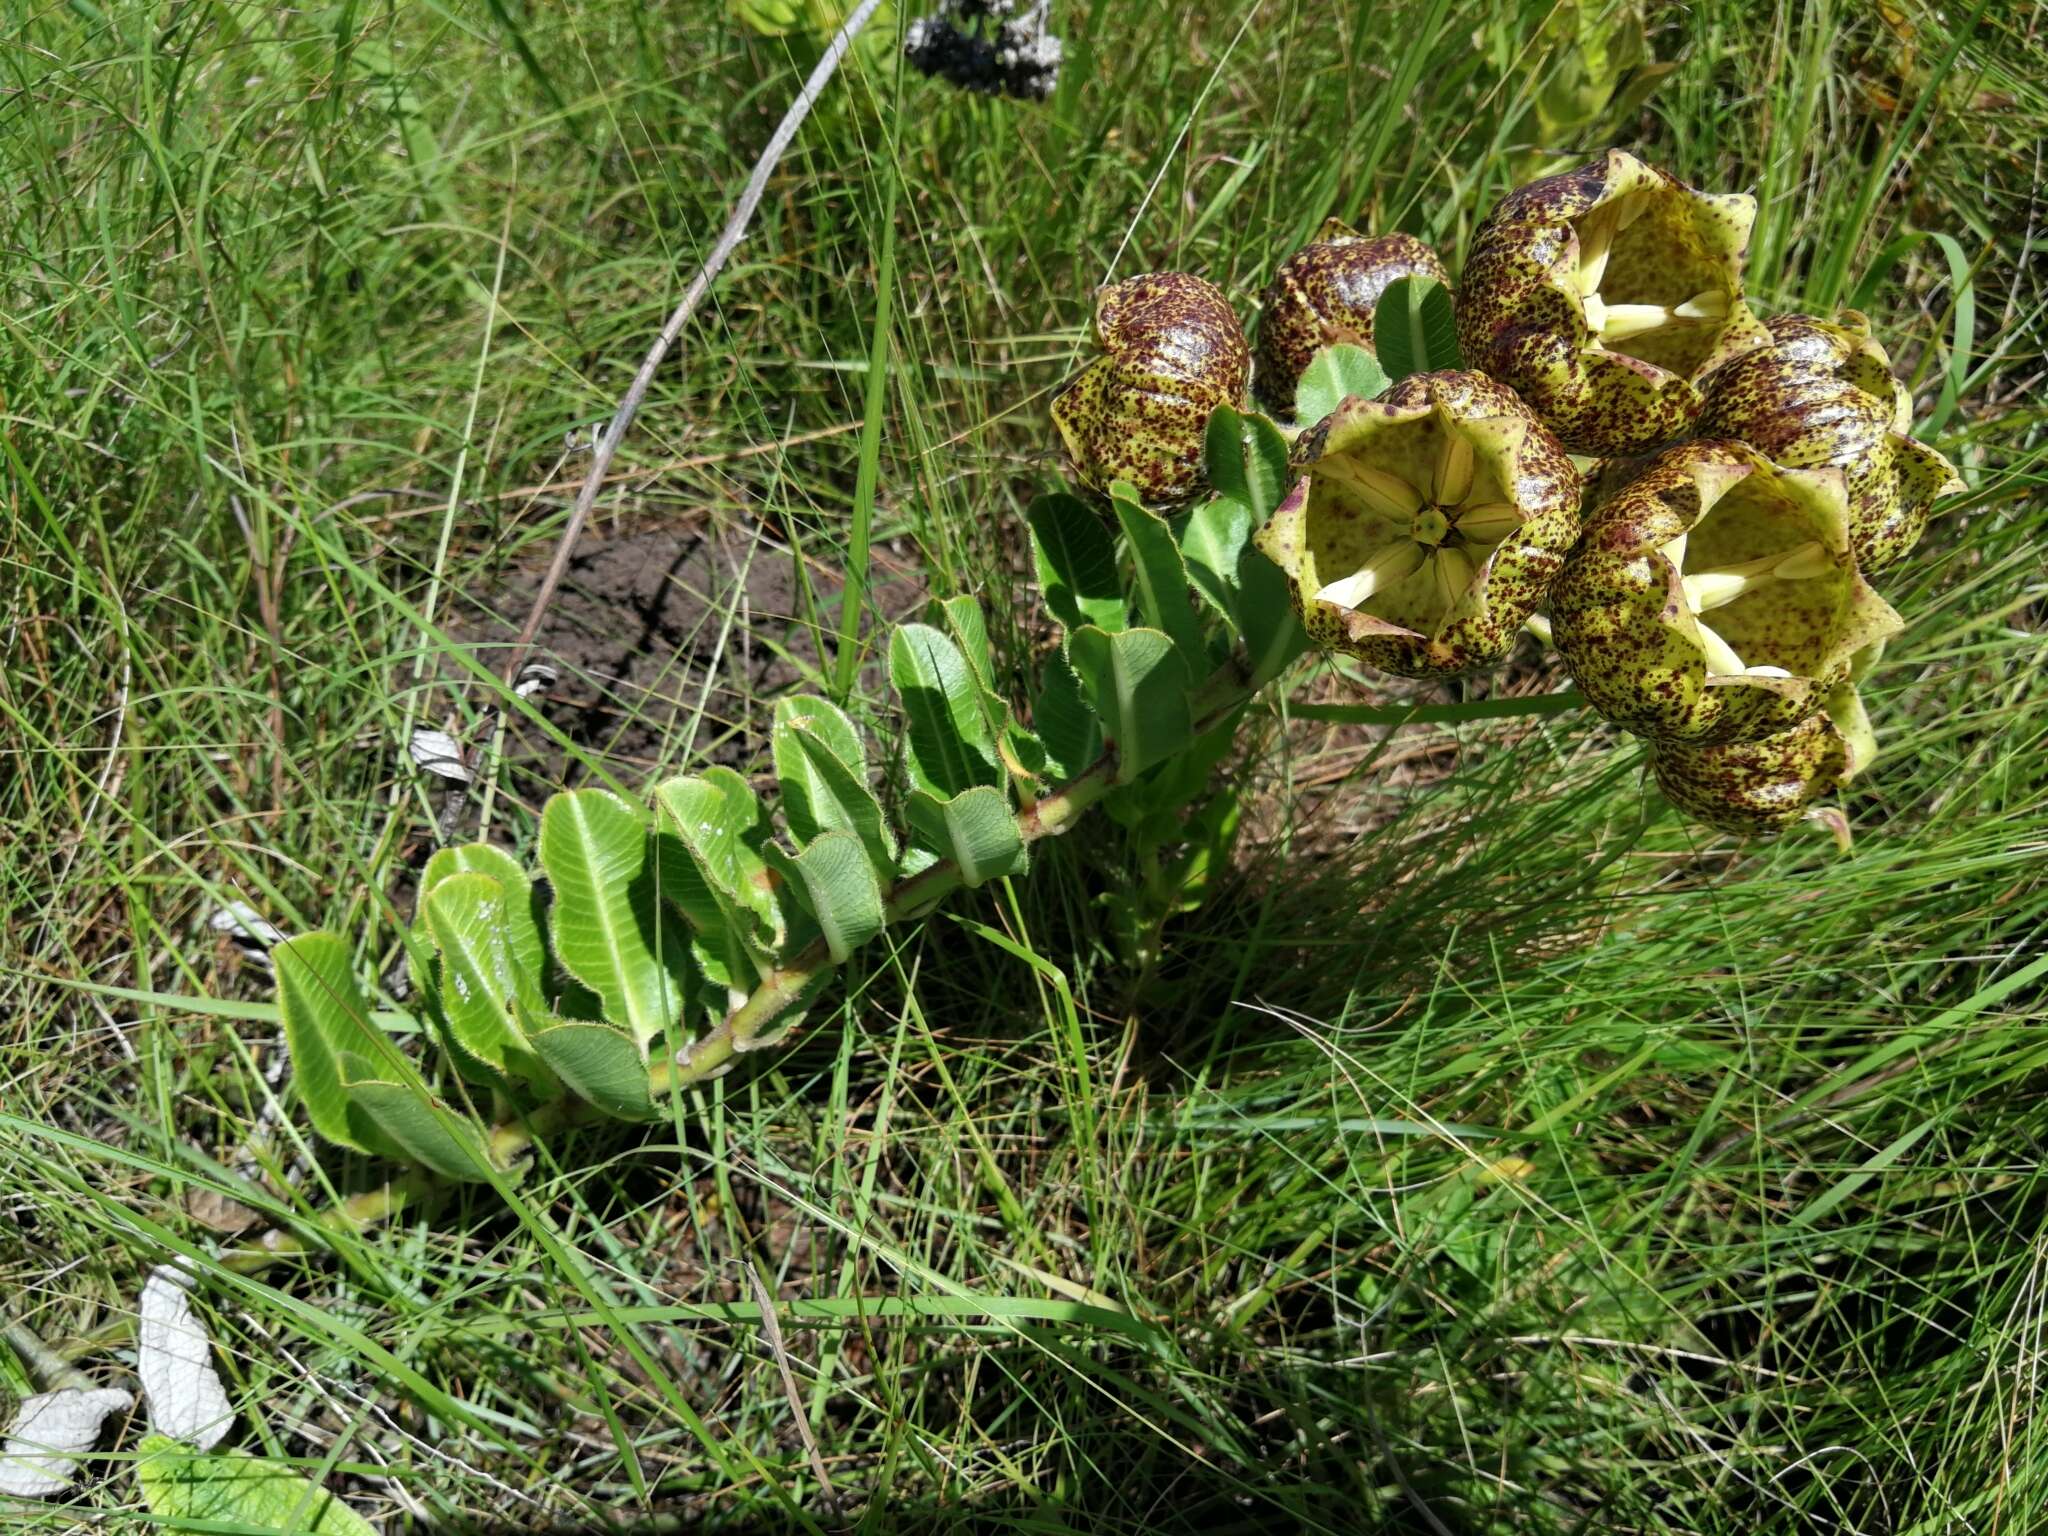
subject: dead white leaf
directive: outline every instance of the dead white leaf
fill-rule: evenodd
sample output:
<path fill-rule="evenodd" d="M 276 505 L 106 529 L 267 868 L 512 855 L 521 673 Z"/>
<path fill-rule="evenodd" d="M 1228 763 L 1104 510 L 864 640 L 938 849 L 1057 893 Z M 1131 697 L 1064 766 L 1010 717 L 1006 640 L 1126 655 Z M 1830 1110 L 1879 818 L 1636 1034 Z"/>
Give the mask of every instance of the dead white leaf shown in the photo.
<path fill-rule="evenodd" d="M 267 947 L 282 942 L 286 936 L 281 929 L 245 902 L 235 899 L 216 909 L 209 918 L 209 926 L 215 931 L 237 939 Z"/>
<path fill-rule="evenodd" d="M 409 745 L 411 759 L 418 766 L 432 774 L 461 783 L 470 783 L 475 775 L 464 762 L 461 747 L 449 733 L 442 731 L 419 729 L 414 732 Z"/>
<path fill-rule="evenodd" d="M 129 1408 L 132 1394 L 115 1388 L 73 1388 L 39 1394 L 23 1399 L 0 1454 L 0 1494 L 29 1498 L 44 1498 L 62 1492 L 74 1478 L 80 1457 L 94 1446 L 106 1417 Z"/>
<path fill-rule="evenodd" d="M 528 699 L 547 693 L 557 681 L 559 675 L 557 669 L 546 663 L 530 662 L 522 670 L 514 689 L 516 696 Z"/>
<path fill-rule="evenodd" d="M 174 1266 L 160 1265 L 151 1272 L 140 1295 L 137 1365 L 151 1424 L 156 1431 L 204 1450 L 210 1449 L 226 1434 L 234 1414 L 212 1360 L 212 1342 L 193 1313 L 187 1291 L 189 1277 Z"/>

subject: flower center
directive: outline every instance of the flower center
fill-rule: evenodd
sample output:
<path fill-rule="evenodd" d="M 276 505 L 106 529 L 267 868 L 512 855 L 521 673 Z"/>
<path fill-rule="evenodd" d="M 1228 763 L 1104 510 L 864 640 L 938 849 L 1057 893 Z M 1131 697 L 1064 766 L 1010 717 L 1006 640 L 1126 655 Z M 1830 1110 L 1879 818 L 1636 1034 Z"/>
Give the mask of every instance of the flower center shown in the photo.
<path fill-rule="evenodd" d="M 1334 455 L 1315 467 L 1341 509 L 1371 521 L 1369 550 L 1355 568 L 1320 588 L 1317 598 L 1422 631 L 1435 628 L 1469 586 L 1494 547 L 1523 523 L 1519 509 L 1502 499 L 1495 472 L 1480 473 L 1472 439 L 1446 414 L 1437 417 L 1439 435 L 1433 451 L 1388 454 L 1381 462 L 1397 467 L 1383 468 L 1346 455 Z"/>
<path fill-rule="evenodd" d="M 1737 564 L 1696 571 L 1685 570 L 1687 535 L 1682 536 L 1663 547 L 1663 553 L 1681 573 L 1681 586 L 1703 649 L 1708 675 L 1791 677 L 1788 669 L 1769 665 L 1747 665 L 1730 642 L 1701 619 L 1700 615 L 1727 606 L 1746 594 L 1775 583 L 1807 581 L 1832 574 L 1836 564 L 1822 544 L 1814 540 Z"/>

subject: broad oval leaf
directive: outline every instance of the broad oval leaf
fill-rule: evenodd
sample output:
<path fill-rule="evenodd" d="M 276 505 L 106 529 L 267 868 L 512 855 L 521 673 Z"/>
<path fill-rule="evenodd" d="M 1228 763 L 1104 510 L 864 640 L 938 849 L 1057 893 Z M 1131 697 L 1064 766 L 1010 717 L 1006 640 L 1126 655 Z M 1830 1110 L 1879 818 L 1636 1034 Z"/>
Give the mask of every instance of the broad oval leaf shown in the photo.
<path fill-rule="evenodd" d="M 625 1033 L 607 1024 L 557 1021 L 542 1027 L 531 1027 L 530 1039 L 536 1052 L 571 1091 L 601 1111 L 616 1118 L 641 1121 L 653 1114 L 648 1067 L 636 1042 Z"/>
<path fill-rule="evenodd" d="M 1063 654 L 1055 653 L 1046 659 L 1041 676 L 1040 691 L 1033 705 L 1033 722 L 1046 754 L 1045 774 L 1060 783 L 1078 776 L 1092 765 L 1103 749 L 1101 727 L 1083 695 L 1078 680 Z"/>
<path fill-rule="evenodd" d="M 1454 308 L 1449 290 L 1434 278 L 1415 276 L 1402 278 L 1389 285 L 1374 308 L 1374 350 L 1386 380 L 1395 382 L 1414 373 L 1464 367 L 1457 341 Z"/>
<path fill-rule="evenodd" d="M 1309 641 L 1292 605 L 1289 578 L 1249 540 L 1238 551 L 1240 635 L 1246 654 L 1249 687 L 1255 691 L 1281 674 L 1309 649 Z"/>
<path fill-rule="evenodd" d="M 1370 352 L 1352 343 L 1338 343 L 1321 349 L 1315 354 L 1296 388 L 1296 418 L 1305 428 L 1322 420 L 1346 397 L 1376 398 L 1387 386 L 1388 376 Z"/>
<path fill-rule="evenodd" d="M 437 1099 L 409 1072 L 405 1082 L 378 1075 L 379 1067 L 351 1054 L 342 1054 L 340 1062 L 345 1089 L 351 1101 L 398 1150 L 400 1155 L 450 1179 L 469 1182 L 489 1181 L 493 1171 L 481 1128 Z"/>
<path fill-rule="evenodd" d="M 800 847 L 827 830 L 842 830 L 859 837 L 884 878 L 894 873 L 896 845 L 868 779 L 865 754 L 854 724 L 830 701 L 810 695 L 791 695 L 776 701 L 771 749 L 782 792 L 782 811 L 792 837 Z"/>
<path fill-rule="evenodd" d="M 1244 417 L 1229 405 L 1219 405 L 1212 410 L 1205 427 L 1204 446 L 1205 471 L 1211 486 L 1222 496 L 1248 504 L 1252 495 L 1247 474 L 1247 460 Z"/>
<path fill-rule="evenodd" d="M 1126 627 L 1127 613 L 1113 541 L 1098 512 L 1072 495 L 1056 493 L 1037 498 L 1027 511 L 1039 581 L 1048 607 L 1069 630 L 1088 623 L 1112 632 Z"/>
<path fill-rule="evenodd" d="M 908 726 L 908 766 L 913 786 L 935 795 L 950 796 L 978 784 L 994 784 L 1000 777 L 995 753 L 979 707 L 977 680 L 949 636 L 931 626 L 913 623 L 896 628 L 890 642 L 890 677 L 906 714 Z"/>
<path fill-rule="evenodd" d="M 555 1088 L 552 1075 L 532 1052 L 518 1023 L 518 1009 L 535 1015 L 545 1011 L 541 951 L 524 890 L 510 891 L 492 875 L 465 872 L 449 875 L 426 891 L 425 902 L 428 929 L 440 953 L 442 1012 L 458 1047 L 496 1071 L 522 1079 L 545 1096 Z"/>
<path fill-rule="evenodd" d="M 655 797 L 663 828 L 676 836 L 693 857 L 706 881 L 732 908 L 752 914 L 758 942 L 772 949 L 781 947 L 786 929 L 777 894 L 777 882 L 763 854 L 771 835 L 767 817 L 747 780 L 729 768 L 711 767 L 701 775 L 671 778 L 656 788 Z"/>
<path fill-rule="evenodd" d="M 1148 766 L 1186 747 L 1193 739 L 1189 702 L 1190 673 L 1173 642 L 1158 630 L 1138 629 L 1112 634 L 1090 626 L 1072 632 L 1066 652 L 1085 696 L 1102 724 L 1106 742 L 1117 750 L 1116 783 L 1128 783 Z"/>
<path fill-rule="evenodd" d="M 1180 535 L 1180 550 L 1189 576 L 1197 590 L 1233 626 L 1242 627 L 1240 562 L 1255 522 L 1247 504 L 1230 496 L 1217 496 L 1197 506 L 1189 515 Z"/>
<path fill-rule="evenodd" d="M 376 1536 L 375 1528 L 332 1495 L 289 1468 L 236 1450 L 201 1455 L 162 1435 L 150 1435 L 139 1444 L 135 1472 L 144 1502 L 169 1530 L 193 1528 L 259 1533 L 290 1533 L 294 1536 Z"/>
<path fill-rule="evenodd" d="M 885 920 L 882 895 L 874 870 L 860 841 L 845 832 L 825 832 L 799 853 L 793 862 L 809 909 L 815 919 L 833 962 L 839 964 L 881 930 Z"/>
<path fill-rule="evenodd" d="M 679 1019 L 687 989 L 687 935 L 661 907 L 649 832 L 635 812 L 607 790 L 587 789 L 556 793 L 543 808 L 539 856 L 555 893 L 550 919 L 554 951 L 563 968 L 600 997 L 606 1018 L 626 1028 L 643 1049 L 666 1033 Z"/>
<path fill-rule="evenodd" d="M 1211 485 L 1225 497 L 1248 507 L 1261 520 L 1281 501 L 1289 482 L 1289 444 L 1277 425 L 1262 413 L 1241 414 L 1226 405 L 1212 411 L 1205 433 L 1204 454 Z"/>
<path fill-rule="evenodd" d="M 517 858 L 508 850 L 486 841 L 440 847 L 428 859 L 422 871 L 420 886 L 422 898 L 443 880 L 460 873 L 477 873 L 487 875 L 510 887 L 527 879 L 526 872 Z"/>
<path fill-rule="evenodd" d="M 1024 873 L 1028 865 L 1028 849 L 1022 838 L 1012 807 L 1003 792 L 991 787 L 975 787 L 947 800 L 916 791 L 909 796 L 907 810 L 912 826 L 940 852 L 954 861 L 964 885 L 972 888 L 999 877 Z"/>
<path fill-rule="evenodd" d="M 1207 641 L 1190 599 L 1190 578 L 1171 529 L 1161 517 L 1140 505 L 1130 488 L 1119 484 L 1112 493 L 1113 508 L 1132 554 L 1141 610 L 1151 625 L 1170 636 L 1191 668 L 1202 666 L 1206 657 Z"/>
<path fill-rule="evenodd" d="M 390 1156 L 396 1149 L 350 1102 L 337 1060 L 343 1051 L 374 1061 L 383 1042 L 371 1021 L 347 946 L 332 933 L 316 931 L 280 943 L 273 952 L 281 1015 L 295 1081 L 315 1130 L 328 1141 L 361 1152 Z"/>

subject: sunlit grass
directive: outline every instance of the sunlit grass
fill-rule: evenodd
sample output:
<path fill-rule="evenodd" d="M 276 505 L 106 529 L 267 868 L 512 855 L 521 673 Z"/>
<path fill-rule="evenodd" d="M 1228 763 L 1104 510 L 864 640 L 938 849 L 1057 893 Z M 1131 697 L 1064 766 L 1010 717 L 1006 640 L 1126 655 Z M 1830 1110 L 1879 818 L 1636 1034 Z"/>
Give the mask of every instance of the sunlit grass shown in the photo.
<path fill-rule="evenodd" d="M 1010 679 L 1028 679 L 1047 636 L 1027 584 L 1021 508 L 1056 476 L 1044 402 L 1082 348 L 1093 285 L 1158 266 L 1201 270 L 1249 310 L 1271 267 L 1330 213 L 1437 241 L 1452 269 L 1484 208 L 1519 179 L 1611 142 L 1763 201 L 1752 286 L 1765 308 L 1857 295 L 1930 413 L 1952 371 L 1963 385 L 1939 436 L 1973 493 L 1882 586 L 1909 623 L 1868 690 L 1887 756 L 1851 797 L 1852 857 L 1819 832 L 1746 848 L 1679 821 L 1646 784 L 1638 747 L 1578 714 L 1373 728 L 1262 714 L 1227 777 L 1247 795 L 1236 865 L 1146 979 L 1119 963 L 1094 898 L 1132 878 L 1113 826 L 1053 846 L 1031 875 L 889 936 L 824 995 L 794 1047 L 683 1099 L 672 1127 L 550 1143 L 508 1208 L 489 1192 L 337 1245 L 333 1258 L 204 1287 L 250 1447 L 326 1459 L 356 1508 L 448 1529 L 569 1531 L 712 1518 L 742 1529 L 1932 1531 L 2029 1528 L 2048 1470 L 2038 1415 L 2048 804 L 2038 165 L 2048 101 L 2017 7 L 1935 12 L 1702 4 L 1659 22 L 1664 75 L 1641 108 L 1535 147 L 1532 104 L 1572 63 L 1541 25 L 1551 6 L 1411 1 L 1358 8 L 1058 6 L 1068 75 L 1044 108 L 961 97 L 857 53 L 775 180 L 754 231 L 652 396 L 588 540 L 717 538 L 720 556 L 685 594 L 686 652 L 637 673 L 576 669 L 499 777 L 491 833 L 525 850 L 552 773 L 635 785 L 690 753 L 760 740 L 766 675 L 854 685 L 853 708 L 883 744 L 900 734 L 863 666 L 884 629 L 840 604 L 872 414 L 874 562 L 983 599 Z M 360 940 L 363 974 L 397 981 L 412 881 L 444 806 L 401 754 L 413 723 L 482 730 L 498 654 L 464 649 L 479 603 L 553 548 L 585 451 L 708 242 L 816 45 L 755 38 L 705 7 L 256 8 L 40 5 L 0 43 L 0 900 L 0 1265 L 9 1314 L 62 1341 L 118 1320 L 150 1264 L 217 1243 L 188 1202 L 211 1189 L 278 1211 L 378 1177 L 314 1142 L 268 1084 L 280 1061 L 267 978 L 207 921 L 226 899 Z M 774 1290 L 840 1514 L 816 1489 L 742 1264 Z M 141 1526 L 131 1479 L 111 1457 L 57 1521 Z M 1951 254 L 1916 231 L 1953 237 L 1976 314 L 1959 367 Z M 795 629 L 757 614 L 747 578 L 773 567 Z M 1353 687 L 1305 667 L 1287 698 L 1357 702 Z M 1366 703 L 1478 697 L 1388 685 Z M 875 293 L 893 219 L 891 303 Z"/>

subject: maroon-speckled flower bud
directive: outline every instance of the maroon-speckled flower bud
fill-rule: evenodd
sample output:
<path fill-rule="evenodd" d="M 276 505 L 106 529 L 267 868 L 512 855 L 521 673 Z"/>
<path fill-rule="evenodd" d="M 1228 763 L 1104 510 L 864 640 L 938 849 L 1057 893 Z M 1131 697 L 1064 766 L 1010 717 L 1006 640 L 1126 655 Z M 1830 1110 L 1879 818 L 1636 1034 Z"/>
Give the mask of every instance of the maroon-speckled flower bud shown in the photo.
<path fill-rule="evenodd" d="M 1896 562 L 1919 541 L 1935 499 L 1966 488 L 1948 459 L 1910 436 L 1911 396 L 1893 377 L 1887 353 L 1871 336 L 1867 319 L 1856 311 L 1843 311 L 1837 324 L 1797 314 L 1769 320 L 1772 344 L 1732 361 L 1704 383 L 1705 407 L 1698 426 L 1703 435 L 1740 438 L 1784 466 L 1835 466 L 1846 476 L 1852 542 L 1861 568 L 1871 574 Z"/>
<path fill-rule="evenodd" d="M 1701 411 L 1698 382 L 1718 367 L 1769 340 L 1742 296 L 1741 265 L 1755 211 L 1753 197 L 1701 193 L 1620 150 L 1577 170 L 1539 180 L 1508 194 L 1480 227 L 1461 279 L 1456 317 L 1465 360 L 1513 387 L 1571 452 L 1604 456 L 1640 453 L 1686 433 Z"/>
<path fill-rule="evenodd" d="M 1105 493 L 1114 481 L 1130 482 L 1148 507 L 1169 508 L 1191 499 L 1204 485 L 1203 444 L 1208 417 L 1218 405 L 1243 406 L 1251 358 L 1242 327 L 1221 290 L 1199 276 L 1167 272 L 1138 276 L 1103 288 L 1097 295 L 1095 330 L 1104 354 L 1078 373 L 1053 401 L 1052 415 L 1079 479 L 1092 490 Z"/>
<path fill-rule="evenodd" d="M 1541 599 L 1578 534 L 1581 486 L 1578 472 L 1557 441 L 1510 390 L 1478 373 L 1442 371 L 1409 376 L 1376 401 L 1350 396 L 1295 445 L 1296 484 L 1255 538 L 1256 546 L 1289 577 L 1291 597 L 1311 641 L 1400 676 L 1431 678 L 1498 662 Z"/>
<path fill-rule="evenodd" d="M 1253 385 L 1258 399 L 1271 413 L 1292 416 L 1297 385 L 1318 350 L 1344 342 L 1373 352 L 1373 318 L 1380 299 L 1391 284 L 1406 277 L 1427 277 L 1448 285 L 1448 275 L 1433 249 L 1414 237 L 1400 233 L 1376 237 L 1362 236 L 1334 217 L 1324 224 L 1313 242 L 1284 261 L 1263 295 Z"/>
<path fill-rule="evenodd" d="M 1740 441 L 1700 440 L 1667 449 L 1595 511 L 1551 593 L 1553 639 L 1591 706 L 1616 723 L 1647 737 L 1701 744 L 1751 740 L 1785 730 L 1819 711 L 1830 690 L 1849 677 L 1853 654 L 1899 629 L 1899 616 L 1866 584 L 1850 550 L 1844 481 L 1838 469 L 1783 469 Z"/>
<path fill-rule="evenodd" d="M 1652 744 L 1651 766 L 1660 790 L 1685 814 L 1722 830 L 1745 835 L 1776 835 L 1794 821 L 1815 816 L 1815 803 L 1830 796 L 1875 758 L 1875 738 L 1854 684 L 1845 681 L 1830 693 L 1823 710 L 1787 730 L 1753 741 L 1699 747 L 1670 742 Z"/>

